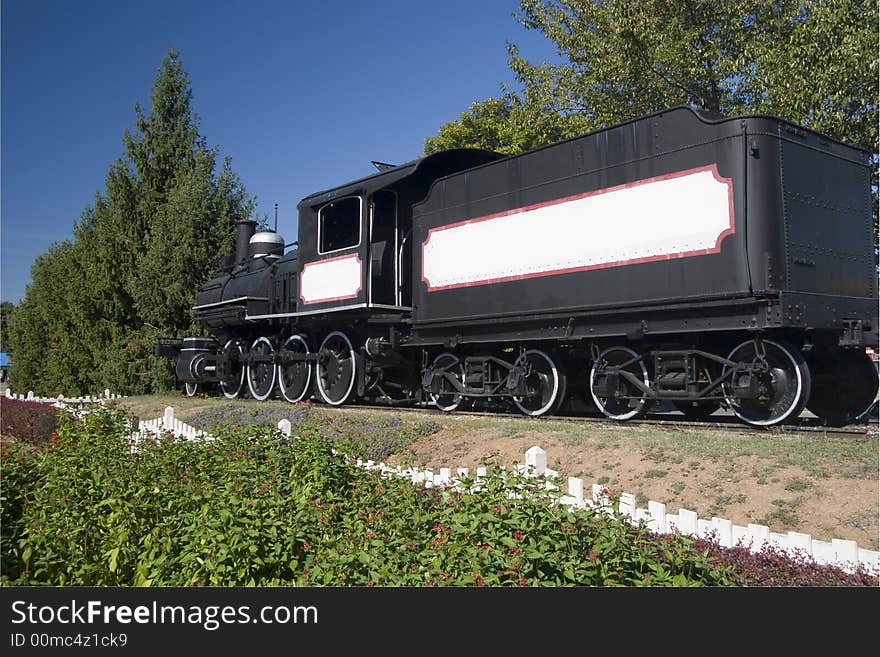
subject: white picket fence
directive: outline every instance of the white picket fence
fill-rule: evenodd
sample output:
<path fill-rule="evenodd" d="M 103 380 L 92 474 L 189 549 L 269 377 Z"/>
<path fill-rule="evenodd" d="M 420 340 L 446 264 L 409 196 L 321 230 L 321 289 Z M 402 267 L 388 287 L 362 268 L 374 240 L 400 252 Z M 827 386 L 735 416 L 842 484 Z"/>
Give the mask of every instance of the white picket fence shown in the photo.
<path fill-rule="evenodd" d="M 158 437 L 170 433 L 176 437 L 191 440 L 211 441 L 215 438 L 208 433 L 199 430 L 174 417 L 174 407 L 166 407 L 163 416 L 155 419 L 140 422 L 131 434 L 127 435 L 125 440 L 138 441 L 150 435 L 152 437 Z"/>
<path fill-rule="evenodd" d="M 62 394 L 55 397 L 38 397 L 34 395 L 33 391 L 29 391 L 26 395 L 13 393 L 8 387 L 4 393 L 7 398 L 23 401 L 29 401 L 43 403 L 47 403 L 60 408 L 68 405 L 92 403 L 103 403 L 107 401 L 124 398 L 126 396 L 110 393 L 109 389 L 105 389 L 101 395 L 95 396 L 64 397 Z"/>
<path fill-rule="evenodd" d="M 744 527 L 720 517 L 714 517 L 709 520 L 699 518 L 696 512 L 683 508 L 677 513 L 669 513 L 665 504 L 649 500 L 646 509 L 636 507 L 636 495 L 622 492 L 616 503 L 617 511 L 635 524 L 644 521 L 650 530 L 659 534 L 677 533 L 701 537 L 713 536 L 722 547 L 746 546 L 751 552 L 760 552 L 765 545 L 770 544 L 793 556 L 807 556 L 818 564 L 833 564 L 848 572 L 853 572 L 860 563 L 873 574 L 880 574 L 880 552 L 859 548 L 856 541 L 837 539 L 825 541 L 815 539 L 809 534 L 790 531 L 786 533 L 771 532 L 769 527 L 751 523 Z M 470 472 L 467 468 L 448 468 L 441 468 L 436 472 L 430 469 L 393 467 L 381 462 L 365 461 L 358 459 L 355 465 L 370 470 L 375 470 L 386 476 L 397 476 L 410 479 L 413 484 L 434 487 L 441 486 L 462 491 L 462 480 L 467 480 Z M 609 498 L 607 487 L 592 483 L 590 498 L 584 497 L 585 483 L 581 478 L 567 477 L 567 492 L 558 499 L 572 511 L 589 507 L 612 510 L 616 504 Z M 547 454 L 541 447 L 534 446 L 525 452 L 525 463 L 513 466 L 514 474 L 530 477 L 543 477 L 547 490 L 558 490 L 559 473 L 547 467 Z M 479 491 L 481 480 L 487 476 L 487 468 L 479 467 L 476 472 L 476 487 L 470 492 Z M 290 423 L 283 419 L 277 426 L 281 432 L 290 436 Z"/>

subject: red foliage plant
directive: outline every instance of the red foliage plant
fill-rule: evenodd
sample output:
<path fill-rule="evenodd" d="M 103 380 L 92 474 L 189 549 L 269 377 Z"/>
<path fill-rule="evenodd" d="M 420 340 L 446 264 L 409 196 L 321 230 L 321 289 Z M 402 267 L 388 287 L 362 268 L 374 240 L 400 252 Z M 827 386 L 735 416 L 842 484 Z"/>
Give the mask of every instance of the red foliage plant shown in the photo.
<path fill-rule="evenodd" d="M 58 424 L 58 409 L 48 404 L 38 402 L 17 400 L 0 397 L 0 434 L 20 440 L 31 444 L 40 445 L 48 443 Z"/>

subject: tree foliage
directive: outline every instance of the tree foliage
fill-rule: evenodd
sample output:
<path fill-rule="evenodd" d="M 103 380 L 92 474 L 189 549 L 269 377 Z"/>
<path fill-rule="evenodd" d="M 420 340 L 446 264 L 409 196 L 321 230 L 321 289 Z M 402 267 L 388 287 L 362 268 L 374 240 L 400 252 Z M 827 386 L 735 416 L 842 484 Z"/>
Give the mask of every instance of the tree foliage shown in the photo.
<path fill-rule="evenodd" d="M 425 153 L 465 146 L 488 148 L 511 154 L 615 124 L 679 104 L 725 114 L 768 113 L 863 148 L 878 154 L 878 6 L 875 0 L 639 0 L 521 0 L 517 20 L 528 29 L 538 31 L 555 44 L 559 62 L 534 64 L 521 56 L 516 45 L 508 43 L 509 63 L 521 87 L 517 92 L 503 87 L 501 96 L 472 104 L 460 117 L 442 126 L 436 135 L 425 139 Z"/>
<path fill-rule="evenodd" d="M 9 348 L 8 327 L 9 320 L 13 311 L 15 310 L 15 306 L 13 303 L 6 301 L 2 301 L 0 304 L 0 352 L 7 352 Z"/>
<path fill-rule="evenodd" d="M 14 366 L 10 371 L 12 388 L 47 394 L 76 393 L 110 388 L 115 392 L 131 394 L 159 390 L 173 381 L 169 362 L 151 357 L 153 344 L 158 336 L 179 336 L 193 329 L 191 311 L 197 289 L 209 277 L 220 256 L 233 248 L 235 222 L 253 215 L 254 204 L 226 159 L 217 172 L 217 148 L 210 148 L 199 132 L 199 117 L 193 112 L 191 86 L 178 53 L 172 49 L 163 60 L 152 87 L 149 112 L 135 104 L 135 126 L 123 136 L 124 153 L 108 168 L 104 186 L 74 225 L 73 239 L 54 245 L 34 262 L 25 296 L 9 324 Z"/>

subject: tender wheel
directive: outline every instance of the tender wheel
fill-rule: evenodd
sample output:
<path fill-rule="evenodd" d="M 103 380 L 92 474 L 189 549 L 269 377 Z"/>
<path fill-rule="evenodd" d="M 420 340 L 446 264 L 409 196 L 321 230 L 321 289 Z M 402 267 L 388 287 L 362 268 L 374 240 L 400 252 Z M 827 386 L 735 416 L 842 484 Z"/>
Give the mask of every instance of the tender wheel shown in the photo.
<path fill-rule="evenodd" d="M 527 350 L 524 355 L 528 372 L 526 379 L 526 395 L 512 399 L 521 412 L 529 416 L 537 417 L 557 409 L 565 397 L 566 378 L 556 363 L 545 353 L 539 350 Z"/>
<path fill-rule="evenodd" d="M 872 361 L 864 351 L 841 350 L 828 355 L 820 360 L 810 362 L 810 369 L 812 377 L 812 387 L 807 405 L 808 410 L 818 416 L 827 426 L 844 426 L 866 417 L 873 405 L 878 389 L 878 374 Z"/>
<path fill-rule="evenodd" d="M 722 383 L 722 390 L 726 401 L 736 416 L 751 425 L 765 427 L 778 424 L 790 418 L 796 418 L 803 409 L 810 394 L 811 380 L 810 372 L 803 357 L 797 349 L 781 341 L 762 340 L 767 367 L 763 373 L 757 373 L 758 397 L 754 399 L 737 399 L 733 392 L 733 386 L 731 382 Z M 750 340 L 739 344 L 728 356 L 728 360 L 744 363 L 753 363 L 758 359 L 754 341 Z M 723 372 L 725 374 L 731 369 L 725 365 Z"/>
<path fill-rule="evenodd" d="M 452 382 L 453 378 L 460 384 L 464 384 L 464 368 L 457 356 L 448 352 L 437 355 L 432 364 L 432 370 L 444 369 L 444 374 L 440 381 L 440 390 L 436 393 L 430 391 L 429 396 L 438 409 L 445 412 L 451 412 L 457 410 L 464 400 L 464 396 L 456 390 Z"/>
<path fill-rule="evenodd" d="M 280 352 L 281 361 L 278 365 L 277 376 L 279 390 L 283 398 L 292 403 L 299 402 L 309 394 L 312 378 L 312 367 L 308 361 L 292 360 L 289 354 L 309 354 L 310 352 L 305 338 L 299 335 L 295 335 L 288 338 L 284 343 Z"/>
<path fill-rule="evenodd" d="M 184 392 L 187 397 L 194 397 L 198 392 L 198 383 L 193 383 L 185 382 L 184 387 Z"/>
<path fill-rule="evenodd" d="M 245 366 L 242 361 L 244 353 L 242 346 L 237 342 L 233 340 L 229 340 L 225 345 L 222 352 L 221 359 L 223 366 L 223 371 L 220 378 L 220 388 L 226 398 L 233 399 L 238 397 L 244 385 L 245 373 Z"/>
<path fill-rule="evenodd" d="M 607 367 L 619 367 L 623 371 L 628 372 L 644 383 L 647 388 L 650 384 L 647 368 L 637 352 L 627 347 L 612 347 L 601 352 L 591 368 L 589 382 L 590 393 L 594 402 L 601 412 L 611 419 L 622 421 L 631 419 L 644 412 L 648 401 L 645 393 L 621 376 L 617 376 L 616 395 L 608 395 L 608 382 L 605 378 Z"/>
<path fill-rule="evenodd" d="M 251 345 L 250 355 L 258 359 L 247 367 L 247 380 L 249 389 L 254 399 L 264 400 L 269 397 L 275 385 L 276 373 L 276 366 L 274 362 L 274 349 L 269 339 L 265 337 L 260 337 Z"/>
<path fill-rule="evenodd" d="M 357 368 L 355 351 L 349 339 L 341 332 L 332 332 L 324 339 L 319 350 L 317 365 L 317 385 L 320 396 L 327 403 L 335 406 L 342 405 L 351 398 L 356 378 Z"/>
<path fill-rule="evenodd" d="M 706 419 L 721 407 L 720 401 L 696 401 L 692 402 L 686 401 L 673 401 L 673 404 L 680 412 L 684 414 L 687 419 L 696 421 Z"/>

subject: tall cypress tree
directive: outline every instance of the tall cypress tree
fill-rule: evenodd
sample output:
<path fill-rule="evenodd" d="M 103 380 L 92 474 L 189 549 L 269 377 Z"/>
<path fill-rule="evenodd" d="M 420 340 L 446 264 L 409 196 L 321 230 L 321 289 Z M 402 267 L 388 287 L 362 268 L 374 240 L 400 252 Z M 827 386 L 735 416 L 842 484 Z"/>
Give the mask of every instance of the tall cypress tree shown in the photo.
<path fill-rule="evenodd" d="M 191 309 L 197 289 L 211 275 L 220 256 L 232 250 L 235 222 L 252 216 L 255 204 L 232 169 L 228 157 L 217 172 L 217 148 L 210 148 L 198 129 L 200 123 L 192 107 L 192 89 L 179 54 L 173 48 L 165 56 L 152 86 L 149 112 L 136 103 L 134 130 L 124 132 L 124 154 L 109 167 L 103 193 L 99 193 L 74 227 L 73 240 L 55 246 L 36 260 L 25 297 L 11 325 L 10 341 L 16 356 L 11 383 L 15 390 L 31 389 L 47 394 L 82 392 L 107 388 L 129 394 L 156 391 L 174 380 L 168 361 L 151 357 L 153 343 L 159 335 L 179 336 L 192 329 Z"/>
<path fill-rule="evenodd" d="M 126 135 L 126 147 L 137 174 L 138 226 L 143 226 L 142 245 L 126 284 L 139 318 L 167 332 L 173 332 L 189 325 L 195 291 L 216 266 L 219 255 L 232 249 L 235 222 L 252 214 L 254 205 L 226 160 L 218 177 L 216 170 L 217 148 L 209 148 L 198 132 L 198 117 L 192 111 L 192 96 L 188 78 L 175 51 L 170 51 L 152 88 L 152 111 L 148 114 L 137 108 L 137 133 Z"/>

